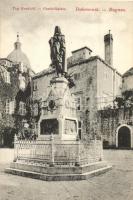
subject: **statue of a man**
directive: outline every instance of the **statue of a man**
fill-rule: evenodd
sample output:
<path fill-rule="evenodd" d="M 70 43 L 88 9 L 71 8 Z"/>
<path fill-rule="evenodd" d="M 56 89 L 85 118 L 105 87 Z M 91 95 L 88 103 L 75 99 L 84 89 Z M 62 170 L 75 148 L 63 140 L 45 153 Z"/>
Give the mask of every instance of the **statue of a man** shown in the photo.
<path fill-rule="evenodd" d="M 51 53 L 51 61 L 52 61 L 51 65 L 56 69 L 57 75 L 62 74 L 60 75 L 64 74 L 65 71 L 66 73 L 65 66 L 65 55 L 66 51 L 65 44 L 65 36 L 61 34 L 61 30 L 59 26 L 56 26 L 55 29 L 54 35 L 49 41 Z"/>

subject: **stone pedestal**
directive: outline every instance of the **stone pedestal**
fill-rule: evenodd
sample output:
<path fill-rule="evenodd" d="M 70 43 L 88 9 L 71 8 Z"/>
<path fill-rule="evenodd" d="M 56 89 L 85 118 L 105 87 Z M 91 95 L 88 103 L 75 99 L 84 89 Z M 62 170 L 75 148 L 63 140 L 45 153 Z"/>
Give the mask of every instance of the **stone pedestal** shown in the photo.
<path fill-rule="evenodd" d="M 53 134 L 54 139 L 63 140 L 76 140 L 78 132 L 78 124 L 76 116 L 76 107 L 75 100 L 73 95 L 71 95 L 70 90 L 68 86 L 68 80 L 63 77 L 59 77 L 51 80 L 51 85 L 49 88 L 48 96 L 44 99 L 42 101 L 41 114 L 40 119 L 38 123 L 38 128 L 39 126 L 38 133 L 39 137 L 37 138 L 40 140 L 49 139 L 51 134 Z"/>

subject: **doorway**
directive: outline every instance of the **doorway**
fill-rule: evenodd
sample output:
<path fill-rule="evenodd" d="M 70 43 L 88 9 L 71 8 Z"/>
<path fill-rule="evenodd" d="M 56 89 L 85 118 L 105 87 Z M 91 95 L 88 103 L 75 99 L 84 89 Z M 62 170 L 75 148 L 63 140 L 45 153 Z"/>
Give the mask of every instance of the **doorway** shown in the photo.
<path fill-rule="evenodd" d="M 131 133 L 129 128 L 125 126 L 121 127 L 118 131 L 118 148 L 131 148 Z"/>

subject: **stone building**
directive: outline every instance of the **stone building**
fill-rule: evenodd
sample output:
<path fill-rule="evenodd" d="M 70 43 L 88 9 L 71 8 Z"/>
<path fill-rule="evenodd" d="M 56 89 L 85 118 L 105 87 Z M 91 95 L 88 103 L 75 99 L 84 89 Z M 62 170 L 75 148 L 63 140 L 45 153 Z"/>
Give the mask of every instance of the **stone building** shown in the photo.
<path fill-rule="evenodd" d="M 132 121 L 133 117 L 132 113 L 133 103 L 133 90 L 132 86 L 133 78 L 133 68 L 129 69 L 123 76 L 113 67 L 113 37 L 110 32 L 104 36 L 105 59 L 103 59 L 98 56 L 92 54 L 92 50 L 86 46 L 82 48 L 72 51 L 72 56 L 67 59 L 68 76 L 74 83 L 73 87 L 71 87 L 71 92 L 75 97 L 77 107 L 78 125 L 78 131 L 80 139 L 99 137 L 102 135 L 104 147 L 133 147 L 132 134 Z M 29 60 L 28 59 L 21 49 L 21 44 L 19 40 L 19 36 L 17 36 L 17 40 L 14 44 L 14 50 L 5 58 L 0 58 L 0 80 L 1 84 L 0 97 L 0 120 L 1 132 L 0 137 L 1 144 L 8 142 L 10 137 L 12 138 L 12 134 L 9 134 L 10 130 L 14 133 L 16 128 L 18 132 L 28 125 L 35 130 L 35 132 L 39 134 L 40 126 L 38 123 L 41 115 L 41 104 L 42 100 L 47 98 L 50 86 L 50 80 L 57 75 L 55 71 L 51 66 L 43 71 L 36 74 L 32 71 Z M 5 131 L 8 134 L 4 134 Z"/>
<path fill-rule="evenodd" d="M 120 96 L 116 98 L 114 102 L 115 106 L 114 109 L 109 108 L 104 110 L 99 111 L 99 129 L 103 137 L 103 141 L 104 147 L 109 148 L 109 147 L 120 148 L 133 148 L 133 83 L 133 68 L 130 68 L 127 72 L 123 74 L 122 81 L 122 91 Z"/>
<path fill-rule="evenodd" d="M 105 60 L 97 56 L 92 56 L 92 51 L 90 48 L 86 47 L 81 48 L 74 51 L 72 51 L 72 56 L 67 59 L 67 63 L 68 73 L 74 81 L 75 85 L 71 89 L 72 95 L 74 93 L 77 106 L 78 123 L 79 137 L 83 139 L 86 137 L 93 138 L 95 137 L 95 132 L 99 133 L 100 132 L 95 130 L 98 129 L 97 122 L 97 111 L 104 108 L 108 106 L 113 106 L 113 101 L 116 97 L 116 96 L 121 94 L 121 85 L 122 77 L 120 73 L 113 67 L 113 38 L 110 32 L 104 37 L 105 51 Z M 36 109 L 39 105 L 40 100 L 45 96 L 47 96 L 47 90 L 50 85 L 50 81 L 53 76 L 56 76 L 54 69 L 50 67 L 49 68 L 33 76 L 33 95 L 34 109 L 35 113 L 34 114 L 35 117 L 36 129 L 38 129 L 38 116 L 39 114 Z M 46 91 L 44 94 L 44 86 Z"/>
<path fill-rule="evenodd" d="M 30 106 L 29 102 L 31 93 L 30 88 L 31 77 L 34 73 L 31 69 L 29 61 L 26 55 L 22 52 L 21 48 L 21 44 L 19 40 L 19 35 L 17 35 L 17 40 L 14 44 L 14 50 L 6 57 L 8 58 L 1 58 L 0 61 L 0 86 L 1 84 L 0 95 L 0 145 L 10 146 L 12 145 L 13 137 L 16 131 L 18 132 L 22 127 L 27 120 L 27 115 L 29 111 Z"/>

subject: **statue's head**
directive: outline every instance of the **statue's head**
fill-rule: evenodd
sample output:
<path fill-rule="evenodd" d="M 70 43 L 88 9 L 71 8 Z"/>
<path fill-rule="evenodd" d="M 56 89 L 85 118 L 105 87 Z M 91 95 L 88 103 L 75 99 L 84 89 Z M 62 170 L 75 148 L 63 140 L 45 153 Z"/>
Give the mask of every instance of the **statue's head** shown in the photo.
<path fill-rule="evenodd" d="M 54 35 L 61 35 L 61 30 L 59 26 L 56 26 L 55 28 Z"/>

